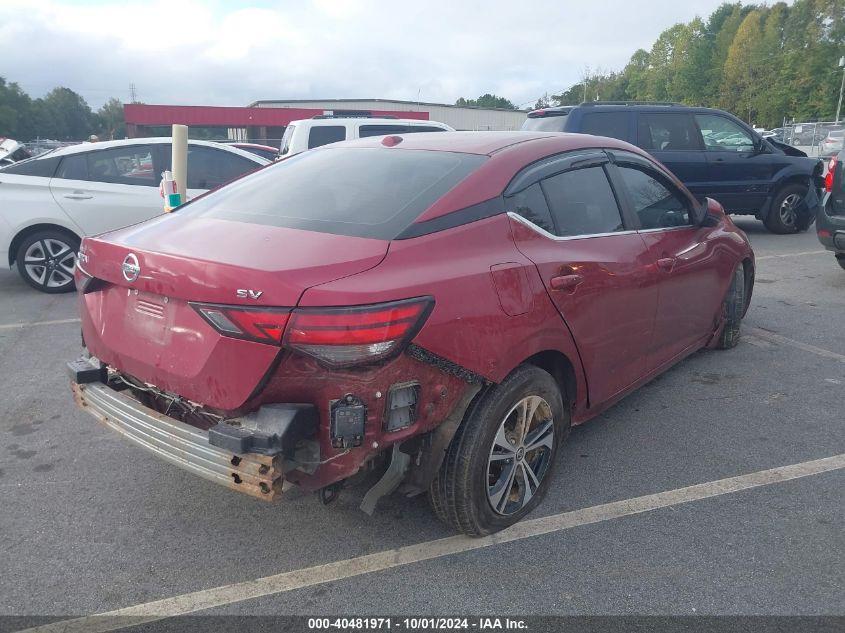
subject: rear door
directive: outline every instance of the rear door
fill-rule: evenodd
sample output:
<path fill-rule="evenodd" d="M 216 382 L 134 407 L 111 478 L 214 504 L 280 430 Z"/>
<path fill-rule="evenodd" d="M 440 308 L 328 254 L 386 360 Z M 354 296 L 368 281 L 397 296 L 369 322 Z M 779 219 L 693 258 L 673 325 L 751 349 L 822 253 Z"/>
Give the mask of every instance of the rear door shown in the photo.
<path fill-rule="evenodd" d="M 649 368 L 653 369 L 676 357 L 713 331 L 724 291 L 718 262 L 719 256 L 709 238 L 712 229 L 694 225 L 693 201 L 673 184 L 670 178 L 643 158 L 623 152 L 613 152 L 615 163 L 613 173 L 620 182 L 619 188 L 626 197 L 640 224 L 640 234 L 651 254 L 659 289 L 659 296 L 653 334 L 647 355 Z"/>
<path fill-rule="evenodd" d="M 656 158 L 681 180 L 694 195 L 702 199 L 708 195 L 711 188 L 709 181 L 708 165 L 699 133 L 691 114 L 680 112 L 637 112 L 637 139 L 636 144 Z"/>
<path fill-rule="evenodd" d="M 762 207 L 771 192 L 776 165 L 782 157 L 771 153 L 758 151 L 758 144 L 751 132 L 726 116 L 710 113 L 694 115 L 701 132 L 706 152 L 710 184 L 707 196 L 714 198 L 731 211 L 757 211 Z"/>
<path fill-rule="evenodd" d="M 590 402 L 594 405 L 609 399 L 642 376 L 645 370 L 645 356 L 650 343 L 657 299 L 651 256 L 640 235 L 625 221 L 606 173 L 606 156 L 602 154 L 580 159 L 571 169 L 543 178 L 538 182 L 506 197 L 506 203 L 515 221 L 513 234 L 517 247 L 534 262 L 550 296 L 573 334 L 588 378 Z"/>
<path fill-rule="evenodd" d="M 153 162 L 153 145 L 130 145 L 67 155 L 63 157 L 55 174 L 50 183 L 50 190 L 54 199 L 71 218 L 89 235 L 105 232 L 143 221 L 162 213 L 163 205 L 158 188 L 159 182 Z"/>

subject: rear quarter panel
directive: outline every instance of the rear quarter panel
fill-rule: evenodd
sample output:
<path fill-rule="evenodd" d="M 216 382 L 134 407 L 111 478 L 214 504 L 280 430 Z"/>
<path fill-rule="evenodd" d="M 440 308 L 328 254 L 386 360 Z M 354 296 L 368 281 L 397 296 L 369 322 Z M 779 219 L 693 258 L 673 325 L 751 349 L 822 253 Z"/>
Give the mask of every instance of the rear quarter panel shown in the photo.
<path fill-rule="evenodd" d="M 541 351 L 555 350 L 565 354 L 576 369 L 578 394 L 586 394 L 586 389 L 578 355 L 569 331 L 551 303 L 533 264 L 515 248 L 507 217 L 502 214 L 463 226 L 411 239 L 392 242 L 386 259 L 374 269 L 340 280 L 311 288 L 304 293 L 300 306 L 357 305 L 427 295 L 435 297 L 435 308 L 413 343 L 498 383 L 524 360 Z M 501 288 L 502 275 L 496 282 L 493 274 L 503 269 L 510 272 L 504 277 L 527 285 L 523 288 Z M 531 308 L 525 311 L 513 308 L 513 301 Z"/>

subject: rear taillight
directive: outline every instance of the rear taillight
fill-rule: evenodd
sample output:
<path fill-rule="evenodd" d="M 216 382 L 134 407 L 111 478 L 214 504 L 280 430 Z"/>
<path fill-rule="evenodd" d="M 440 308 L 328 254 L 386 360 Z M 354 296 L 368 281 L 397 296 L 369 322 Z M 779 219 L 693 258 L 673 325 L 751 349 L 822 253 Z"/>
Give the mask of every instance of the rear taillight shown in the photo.
<path fill-rule="evenodd" d="M 269 344 L 280 345 L 285 328 L 290 316 L 290 308 L 254 308 L 238 306 L 228 306 L 192 303 L 192 307 L 218 332 L 224 336 Z"/>
<path fill-rule="evenodd" d="M 337 308 L 300 308 L 293 311 L 284 340 L 284 346 L 313 357 L 323 364 L 333 367 L 343 367 L 381 360 L 399 353 L 423 325 L 434 304 L 432 297 L 424 297 L 407 300 L 364 306 Z"/>
<path fill-rule="evenodd" d="M 833 186 L 833 181 L 835 170 L 837 165 L 837 161 L 836 157 L 832 157 L 828 165 L 828 170 L 824 180 L 826 192 L 832 192 Z"/>

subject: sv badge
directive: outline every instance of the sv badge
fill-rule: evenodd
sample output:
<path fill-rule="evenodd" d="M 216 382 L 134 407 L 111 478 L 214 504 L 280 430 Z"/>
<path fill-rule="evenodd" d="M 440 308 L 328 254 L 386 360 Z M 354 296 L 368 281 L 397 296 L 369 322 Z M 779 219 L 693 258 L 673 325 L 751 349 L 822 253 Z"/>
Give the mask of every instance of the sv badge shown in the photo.
<path fill-rule="evenodd" d="M 248 299 L 258 300 L 263 293 L 263 291 L 257 291 L 249 289 L 236 289 L 236 295 L 238 298 L 245 299 L 250 298 Z"/>

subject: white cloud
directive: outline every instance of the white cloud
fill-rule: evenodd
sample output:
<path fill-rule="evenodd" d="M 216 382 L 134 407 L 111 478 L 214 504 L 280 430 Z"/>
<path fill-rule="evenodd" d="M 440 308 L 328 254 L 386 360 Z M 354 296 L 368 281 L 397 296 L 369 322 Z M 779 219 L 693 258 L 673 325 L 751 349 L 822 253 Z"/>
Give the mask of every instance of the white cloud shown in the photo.
<path fill-rule="evenodd" d="M 262 2 L 259 8 L 242 3 L 158 0 L 88 3 L 65 0 L 3 0 L 0 4 L 0 74 L 37 97 L 58 84 L 78 91 L 95 107 L 111 96 L 127 100 L 130 81 L 136 84 L 140 99 L 148 103 L 243 105 L 256 99 L 366 97 L 453 102 L 458 96 L 473 97 L 489 91 L 520 103 L 532 101 L 545 91 L 559 91 L 577 82 L 584 66 L 620 69 L 637 47 L 649 46 L 663 29 L 699 14 L 708 15 L 721 0 L 652 0 L 647 3 L 613 0 L 574 3 L 546 0 L 518 3 L 508 0 L 477 2 L 430 0 L 426 3 L 400 3 L 376 0 L 314 0 L 306 2 Z"/>

